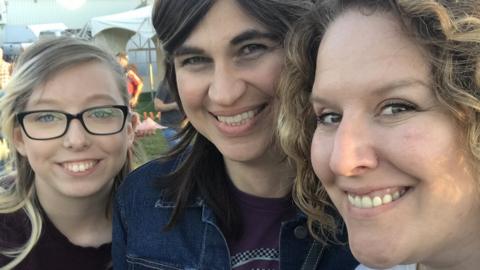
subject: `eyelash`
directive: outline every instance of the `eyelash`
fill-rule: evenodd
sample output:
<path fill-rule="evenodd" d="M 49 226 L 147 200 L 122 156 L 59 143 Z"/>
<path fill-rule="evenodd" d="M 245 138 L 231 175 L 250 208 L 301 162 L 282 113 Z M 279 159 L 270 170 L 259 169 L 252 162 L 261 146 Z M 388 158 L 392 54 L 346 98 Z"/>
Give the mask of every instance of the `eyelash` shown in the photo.
<path fill-rule="evenodd" d="M 39 116 L 35 119 L 38 122 L 44 122 L 48 121 L 49 122 L 53 121 L 57 119 L 58 118 L 54 116 L 56 115 L 50 114 L 43 114 Z"/>
<path fill-rule="evenodd" d="M 330 116 L 339 117 L 338 121 L 336 123 L 340 122 L 342 117 L 341 115 L 334 112 L 326 112 L 328 113 L 323 113 L 317 116 L 316 115 L 316 120 L 318 125 L 322 125 L 327 126 L 334 125 L 334 123 L 327 123 L 325 119 Z"/>
<path fill-rule="evenodd" d="M 417 110 L 417 106 L 411 103 L 406 102 L 402 101 L 391 101 L 384 105 L 381 109 L 380 114 L 384 111 L 389 108 L 391 109 L 394 108 L 401 109 L 401 111 L 395 112 L 393 112 L 386 115 L 394 116 L 398 114 L 404 113 Z"/>
<path fill-rule="evenodd" d="M 241 47 L 239 51 L 239 55 L 240 57 L 255 58 L 263 52 L 269 49 L 269 46 L 259 43 L 252 43 Z M 180 62 L 180 66 L 182 67 L 187 66 L 194 66 L 206 64 L 211 62 L 211 61 L 208 57 L 197 55 L 199 56 L 194 56 L 188 57 L 184 59 Z"/>
<path fill-rule="evenodd" d="M 262 52 L 268 49 L 268 47 L 267 46 L 263 44 L 254 43 L 252 44 L 248 44 L 244 46 L 240 49 L 240 55 L 243 56 L 248 56 L 259 52 L 260 51 Z"/>
<path fill-rule="evenodd" d="M 186 58 L 181 61 L 181 66 L 194 65 L 198 65 L 210 62 L 210 61 L 207 57 L 201 56 L 194 56 Z"/>
<path fill-rule="evenodd" d="M 383 115 L 389 117 L 394 117 L 401 114 L 413 111 L 418 111 L 417 106 L 411 103 L 396 101 L 391 101 L 381 107 L 380 113 L 378 114 L 379 116 Z M 342 115 L 336 112 L 330 111 L 331 112 L 322 113 L 316 117 L 316 121 L 318 125 L 329 126 L 337 124 L 342 121 Z M 394 108 L 400 109 L 400 111 L 394 112 L 388 114 L 382 113 L 387 109 L 392 109 Z M 334 117 L 333 121 L 327 122 L 326 119 L 329 117 Z"/>

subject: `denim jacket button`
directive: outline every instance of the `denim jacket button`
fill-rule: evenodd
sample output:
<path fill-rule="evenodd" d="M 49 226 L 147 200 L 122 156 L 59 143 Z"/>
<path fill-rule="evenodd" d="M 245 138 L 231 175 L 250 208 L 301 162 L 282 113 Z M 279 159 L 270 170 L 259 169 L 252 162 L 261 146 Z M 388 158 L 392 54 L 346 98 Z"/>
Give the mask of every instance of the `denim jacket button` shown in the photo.
<path fill-rule="evenodd" d="M 301 225 L 298 225 L 294 230 L 294 234 L 296 238 L 300 239 L 304 239 L 306 238 L 308 234 L 308 230 L 305 226 Z"/>

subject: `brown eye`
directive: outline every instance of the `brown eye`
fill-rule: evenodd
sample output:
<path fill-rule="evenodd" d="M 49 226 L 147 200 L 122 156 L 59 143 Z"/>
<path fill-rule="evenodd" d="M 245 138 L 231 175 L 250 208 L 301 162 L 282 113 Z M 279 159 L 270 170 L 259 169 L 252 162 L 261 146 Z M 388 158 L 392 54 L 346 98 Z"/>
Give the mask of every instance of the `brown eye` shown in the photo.
<path fill-rule="evenodd" d="M 210 59 L 206 57 L 200 56 L 192 56 L 194 57 L 189 57 L 181 61 L 181 66 L 194 65 L 199 65 L 207 63 L 211 62 L 210 61 Z"/>
<path fill-rule="evenodd" d="M 395 114 L 407 112 L 416 110 L 415 106 L 411 104 L 403 103 L 392 103 L 383 107 L 381 113 L 383 115 L 395 115 Z"/>
<path fill-rule="evenodd" d="M 241 53 L 243 55 L 249 55 L 255 53 L 257 53 L 263 51 L 267 49 L 267 46 L 266 46 L 262 44 L 249 44 L 243 47 L 242 46 Z"/>

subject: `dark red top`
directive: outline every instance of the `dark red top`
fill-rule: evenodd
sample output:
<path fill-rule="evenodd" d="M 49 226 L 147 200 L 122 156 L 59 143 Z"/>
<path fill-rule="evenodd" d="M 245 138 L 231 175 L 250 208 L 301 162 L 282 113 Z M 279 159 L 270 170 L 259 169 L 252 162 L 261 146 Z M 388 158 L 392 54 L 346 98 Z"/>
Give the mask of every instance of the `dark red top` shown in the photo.
<path fill-rule="evenodd" d="M 279 250 L 279 243 L 281 227 L 282 222 L 290 220 L 296 215 L 296 209 L 290 195 L 283 198 L 267 198 L 257 197 L 243 192 L 239 190 L 231 183 L 230 187 L 233 191 L 234 197 L 238 204 L 242 216 L 244 236 L 240 239 L 235 241 L 230 239 L 227 240 L 229 245 L 232 269 L 235 270 L 275 270 L 280 269 L 279 264 L 280 253 Z"/>
<path fill-rule="evenodd" d="M 127 89 L 130 96 L 135 96 L 138 91 L 138 86 L 140 85 L 141 81 L 141 80 L 137 74 L 134 71 L 130 70 L 128 71 L 127 72 Z"/>
<path fill-rule="evenodd" d="M 42 269 L 55 270 L 63 270 L 67 269 L 72 270 L 99 270 L 112 269 L 109 267 L 111 260 L 111 244 L 105 244 L 97 248 L 91 247 L 83 247 L 72 244 L 51 222 L 44 214 L 44 219 L 42 233 L 38 242 L 26 258 L 20 264 L 15 267 L 16 270 L 38 270 Z M 0 215 L 0 249 L 22 246 L 30 236 L 30 223 L 23 211 L 18 211 L 17 213 Z M 0 255 L 0 270 L 10 259 L 4 256 Z"/>

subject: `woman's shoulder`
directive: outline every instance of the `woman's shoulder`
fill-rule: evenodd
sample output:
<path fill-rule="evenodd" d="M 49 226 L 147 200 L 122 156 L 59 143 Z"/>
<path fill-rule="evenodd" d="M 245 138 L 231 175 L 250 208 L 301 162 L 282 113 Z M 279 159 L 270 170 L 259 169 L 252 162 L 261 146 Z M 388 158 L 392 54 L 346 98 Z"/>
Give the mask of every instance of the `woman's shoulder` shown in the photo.
<path fill-rule="evenodd" d="M 128 174 L 124 182 L 125 185 L 138 185 L 142 183 L 149 183 L 153 181 L 171 173 L 175 170 L 178 165 L 177 158 L 171 159 L 158 159 L 152 160 L 148 162 L 137 168 Z"/>
<path fill-rule="evenodd" d="M 12 210 L 9 213 L 9 208 L 2 204 L 3 213 L 0 214 L 0 249 L 6 249 L 17 248 L 23 246 L 30 236 L 31 228 L 30 220 L 25 212 L 22 208 L 18 210 Z M 10 197 L 15 188 L 15 174 L 10 174 L 8 175 L 4 175 L 0 177 L 0 197 Z M 0 263 L 5 263 L 2 259 Z M 11 209 L 14 206 L 10 206 Z"/>
<path fill-rule="evenodd" d="M 30 222 L 27 216 L 23 210 L 19 210 L 12 213 L 4 214 L 0 214 L 0 231 L 3 233 L 0 233 L 0 248 L 15 248 L 23 245 L 27 241 L 30 234 L 31 228 Z"/>
<path fill-rule="evenodd" d="M 122 183 L 116 195 L 123 200 L 134 197 L 148 198 L 153 196 L 158 198 L 162 186 L 162 181 L 168 181 L 165 176 L 173 172 L 178 167 L 180 160 L 178 157 L 168 159 L 158 159 L 150 161 L 131 172 Z"/>

